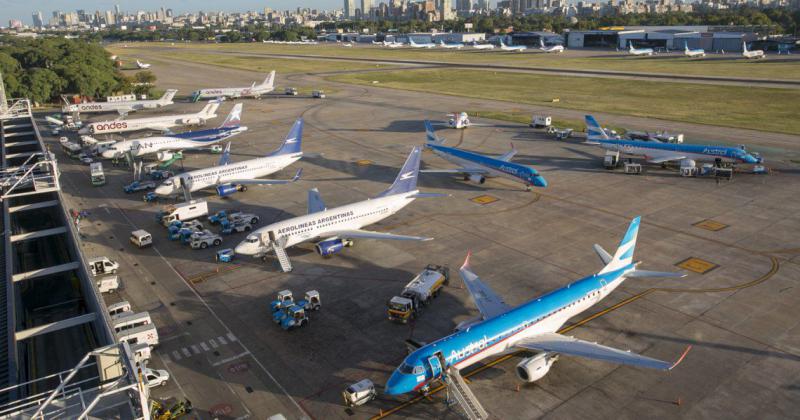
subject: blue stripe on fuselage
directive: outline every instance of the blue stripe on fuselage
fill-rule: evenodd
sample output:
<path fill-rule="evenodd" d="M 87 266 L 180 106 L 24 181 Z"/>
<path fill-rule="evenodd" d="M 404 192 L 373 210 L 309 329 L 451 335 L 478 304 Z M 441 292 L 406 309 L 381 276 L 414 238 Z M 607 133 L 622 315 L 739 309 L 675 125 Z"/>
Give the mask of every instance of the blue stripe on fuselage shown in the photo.
<path fill-rule="evenodd" d="M 617 140 L 598 139 L 597 141 L 602 144 L 615 145 L 627 147 L 679 152 L 697 154 L 732 159 L 739 159 L 741 149 L 732 147 L 722 146 L 701 145 L 657 142 L 655 141 Z"/>
<path fill-rule="evenodd" d="M 458 158 L 463 159 L 488 168 L 520 179 L 524 181 L 528 182 L 530 177 L 539 175 L 536 170 L 527 166 L 501 160 L 493 158 L 473 152 L 471 152 L 460 149 L 432 144 L 426 144 L 431 149 Z"/>
<path fill-rule="evenodd" d="M 239 127 L 233 127 L 229 128 L 217 128 L 179 133 L 173 134 L 168 137 L 172 137 L 195 141 L 202 142 L 211 142 L 226 138 L 230 136 L 233 130 L 231 129 Z"/>

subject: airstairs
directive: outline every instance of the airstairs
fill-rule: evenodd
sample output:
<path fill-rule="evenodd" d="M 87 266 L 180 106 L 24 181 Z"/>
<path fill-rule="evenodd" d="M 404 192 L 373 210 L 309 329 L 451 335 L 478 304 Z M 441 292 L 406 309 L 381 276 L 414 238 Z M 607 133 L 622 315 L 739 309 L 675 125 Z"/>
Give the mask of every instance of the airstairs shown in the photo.
<path fill-rule="evenodd" d="M 486 411 L 469 388 L 458 370 L 451 366 L 444 377 L 444 380 L 447 386 L 448 393 L 453 395 L 457 403 L 461 406 L 469 420 L 486 420 L 489 416 Z"/>
<path fill-rule="evenodd" d="M 286 242 L 286 237 L 281 238 L 272 242 L 272 247 L 278 260 L 280 265 L 283 272 L 290 272 L 293 268 L 290 260 L 284 246 Z"/>

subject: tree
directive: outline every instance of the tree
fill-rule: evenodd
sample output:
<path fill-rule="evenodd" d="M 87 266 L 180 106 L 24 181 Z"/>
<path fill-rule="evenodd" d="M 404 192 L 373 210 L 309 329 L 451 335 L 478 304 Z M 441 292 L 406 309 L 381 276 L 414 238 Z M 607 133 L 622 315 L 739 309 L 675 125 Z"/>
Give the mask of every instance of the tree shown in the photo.
<path fill-rule="evenodd" d="M 28 87 L 28 98 L 36 102 L 43 103 L 48 102 L 56 98 L 63 90 L 66 84 L 64 80 L 51 70 L 42 68 L 35 68 L 26 74 L 25 83 Z"/>

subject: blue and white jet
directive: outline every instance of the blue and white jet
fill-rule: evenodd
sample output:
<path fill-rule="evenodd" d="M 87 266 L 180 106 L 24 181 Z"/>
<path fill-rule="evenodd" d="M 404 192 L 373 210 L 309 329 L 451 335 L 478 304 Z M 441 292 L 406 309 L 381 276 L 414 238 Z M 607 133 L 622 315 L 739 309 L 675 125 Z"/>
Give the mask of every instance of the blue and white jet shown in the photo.
<path fill-rule="evenodd" d="M 538 353 L 521 361 L 515 368 L 518 378 L 529 383 L 544 377 L 560 354 L 589 358 L 608 362 L 662 370 L 671 370 L 683 360 L 691 346 L 687 348 L 676 362 L 667 362 L 556 333 L 569 319 L 590 308 L 607 296 L 627 278 L 652 277 L 684 277 L 679 273 L 645 271 L 637 269 L 638 262 L 633 262 L 633 254 L 641 218 L 636 217 L 631 223 L 617 250 L 613 256 L 597 244 L 593 247 L 605 265 L 602 270 L 516 307 L 507 304 L 471 271 L 468 257 L 459 272 L 481 315 L 458 325 L 454 333 L 417 349 L 409 355 L 390 377 L 385 388 L 386 394 L 395 395 L 427 390 L 432 382 L 446 375 L 458 375 L 459 371 L 492 356 L 518 351 L 530 351 Z"/>
<path fill-rule="evenodd" d="M 547 187 L 547 181 L 533 168 L 510 161 L 517 152 L 513 146 L 509 152 L 497 157 L 493 157 L 452 147 L 443 146 L 445 139 L 437 136 L 430 121 L 425 120 L 426 132 L 426 147 L 442 158 L 461 166 L 456 169 L 431 169 L 420 171 L 424 173 L 438 173 L 461 174 L 467 180 L 483 185 L 487 177 L 501 177 L 525 184 L 529 191 L 532 186 Z"/>
<path fill-rule="evenodd" d="M 673 161 L 681 161 L 689 166 L 694 166 L 693 161 L 730 162 L 735 163 L 760 164 L 764 160 L 759 156 L 747 152 L 744 146 L 734 147 L 676 143 L 665 143 L 657 141 L 648 141 L 617 139 L 611 138 L 592 115 L 586 115 L 585 120 L 587 127 L 587 143 L 601 146 L 608 150 L 630 155 L 643 156 L 648 162 L 658 164 Z"/>

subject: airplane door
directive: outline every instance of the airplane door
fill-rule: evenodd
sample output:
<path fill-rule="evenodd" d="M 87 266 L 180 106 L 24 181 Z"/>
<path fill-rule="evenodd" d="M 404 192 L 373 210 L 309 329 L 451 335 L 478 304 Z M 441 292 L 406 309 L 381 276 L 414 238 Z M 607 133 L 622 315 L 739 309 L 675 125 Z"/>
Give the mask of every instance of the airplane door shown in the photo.
<path fill-rule="evenodd" d="M 275 242 L 276 238 L 275 237 L 274 231 L 268 231 L 268 237 L 270 242 Z"/>
<path fill-rule="evenodd" d="M 435 355 L 431 356 L 427 359 L 432 375 L 432 379 L 436 379 L 440 377 L 442 373 L 442 367 L 440 359 Z"/>

